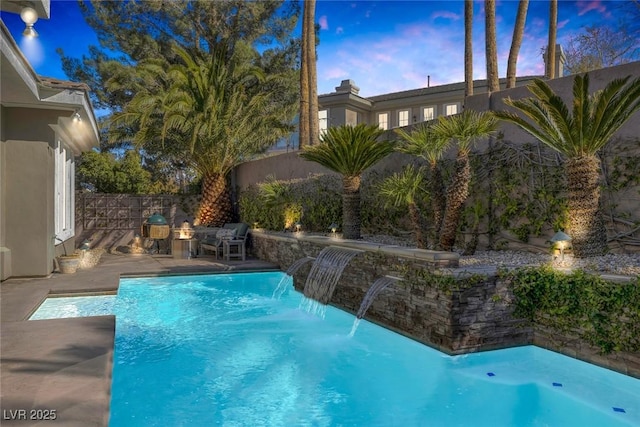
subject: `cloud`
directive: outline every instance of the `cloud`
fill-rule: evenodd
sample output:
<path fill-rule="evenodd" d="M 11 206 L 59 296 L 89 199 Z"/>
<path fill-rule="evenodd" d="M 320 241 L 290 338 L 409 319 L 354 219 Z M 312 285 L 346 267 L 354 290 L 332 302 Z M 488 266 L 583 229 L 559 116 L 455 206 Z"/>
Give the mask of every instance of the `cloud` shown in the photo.
<path fill-rule="evenodd" d="M 336 28 L 335 34 L 339 35 L 344 33 L 344 28 L 340 26 Z"/>
<path fill-rule="evenodd" d="M 439 18 L 454 20 L 458 20 L 462 17 L 460 15 L 453 12 L 447 11 L 435 11 L 431 16 L 432 20 Z"/>
<path fill-rule="evenodd" d="M 377 61 L 386 62 L 390 62 L 393 60 L 392 56 L 387 54 L 381 53 L 376 53 L 373 55 L 373 59 Z"/>
<path fill-rule="evenodd" d="M 570 19 L 565 19 L 567 20 L 559 21 L 557 24 L 557 29 L 561 29 L 565 27 L 570 21 Z"/>
<path fill-rule="evenodd" d="M 323 30 L 328 30 L 329 28 L 327 17 L 328 16 L 324 15 L 320 17 L 318 23 L 319 21 L 320 28 Z"/>
<path fill-rule="evenodd" d="M 333 68 L 323 69 L 322 72 L 322 79 L 325 80 L 342 79 L 348 77 L 349 73 L 345 70 L 339 67 L 331 67 Z"/>
<path fill-rule="evenodd" d="M 596 11 L 606 16 L 611 15 L 607 11 L 606 5 L 602 4 L 601 0 L 594 0 L 590 1 L 578 1 L 577 4 L 578 11 L 578 15 L 581 16 L 591 11 Z"/>

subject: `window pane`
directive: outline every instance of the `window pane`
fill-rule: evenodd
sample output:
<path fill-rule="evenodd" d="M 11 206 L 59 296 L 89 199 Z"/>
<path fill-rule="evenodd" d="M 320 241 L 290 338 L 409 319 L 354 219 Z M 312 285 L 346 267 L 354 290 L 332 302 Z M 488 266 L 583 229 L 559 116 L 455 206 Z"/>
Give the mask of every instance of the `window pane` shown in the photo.
<path fill-rule="evenodd" d="M 407 126 L 409 123 L 409 111 L 407 110 L 402 110 L 404 111 L 399 111 L 398 116 L 398 126 L 403 127 L 403 126 Z"/>
<path fill-rule="evenodd" d="M 445 113 L 446 115 L 450 115 L 457 114 L 458 112 L 458 105 L 456 104 L 449 104 L 445 106 Z"/>
<path fill-rule="evenodd" d="M 326 110 L 320 110 L 318 113 L 319 127 L 319 132 L 321 136 L 327 130 L 328 126 L 328 111 Z"/>
<path fill-rule="evenodd" d="M 429 121 L 434 119 L 435 117 L 435 111 L 434 107 L 426 107 L 424 108 L 423 109 L 423 120 L 425 121 Z"/>
<path fill-rule="evenodd" d="M 378 123 L 380 128 L 384 130 L 387 130 L 388 128 L 388 113 L 382 113 L 378 114 Z"/>

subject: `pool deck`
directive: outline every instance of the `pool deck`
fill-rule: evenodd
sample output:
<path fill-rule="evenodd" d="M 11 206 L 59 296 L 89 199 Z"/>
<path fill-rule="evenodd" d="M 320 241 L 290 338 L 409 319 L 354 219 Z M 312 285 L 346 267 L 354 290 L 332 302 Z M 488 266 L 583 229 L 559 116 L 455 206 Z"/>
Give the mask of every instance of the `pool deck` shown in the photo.
<path fill-rule="evenodd" d="M 135 276 L 269 270 L 278 266 L 255 259 L 243 261 L 223 261 L 207 256 L 191 259 L 174 259 L 168 255 L 118 255 L 104 254 L 97 267 L 72 274 L 53 274 L 46 278 L 23 278 L 9 279 L 0 284 L 0 413 L 0 425 L 37 426 L 57 424 L 67 426 L 108 426 L 115 320 L 114 316 L 28 321 L 29 317 L 49 294 L 116 292 L 120 277 Z M 50 420 L 42 419 L 48 415 Z"/>

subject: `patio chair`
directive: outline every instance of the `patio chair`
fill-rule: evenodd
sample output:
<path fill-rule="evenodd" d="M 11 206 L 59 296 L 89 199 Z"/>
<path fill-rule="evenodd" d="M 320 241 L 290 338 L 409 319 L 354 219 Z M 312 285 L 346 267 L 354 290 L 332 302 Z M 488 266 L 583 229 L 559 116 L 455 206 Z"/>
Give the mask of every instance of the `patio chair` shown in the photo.
<path fill-rule="evenodd" d="M 205 253 L 204 251 L 212 252 L 218 260 L 219 254 L 223 254 L 224 244 L 226 241 L 228 245 L 234 245 L 238 247 L 238 251 L 242 251 L 244 255 L 244 245 L 245 245 L 249 229 L 248 223 L 227 223 L 217 231 L 215 237 L 208 237 L 200 242 L 201 253 Z"/>

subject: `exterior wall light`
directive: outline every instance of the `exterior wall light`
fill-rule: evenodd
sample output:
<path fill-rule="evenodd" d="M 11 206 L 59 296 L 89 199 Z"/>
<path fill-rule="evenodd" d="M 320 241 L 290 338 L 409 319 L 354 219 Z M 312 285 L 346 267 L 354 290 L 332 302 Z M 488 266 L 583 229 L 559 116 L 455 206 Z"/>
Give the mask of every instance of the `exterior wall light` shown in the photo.
<path fill-rule="evenodd" d="M 24 7 L 20 14 L 21 18 L 26 25 L 26 26 L 22 34 L 29 37 L 38 37 L 38 34 L 34 28 L 34 24 L 38 21 L 38 15 L 34 8 L 28 7 Z"/>
<path fill-rule="evenodd" d="M 82 121 L 81 117 L 78 111 L 76 110 L 72 116 L 73 121 L 77 123 Z"/>
<path fill-rule="evenodd" d="M 568 246 L 568 242 L 572 240 L 570 236 L 565 233 L 561 231 L 558 231 L 550 240 L 553 244 L 557 243 L 560 250 L 561 256 L 561 260 L 564 261 L 564 251 L 567 246 Z"/>

